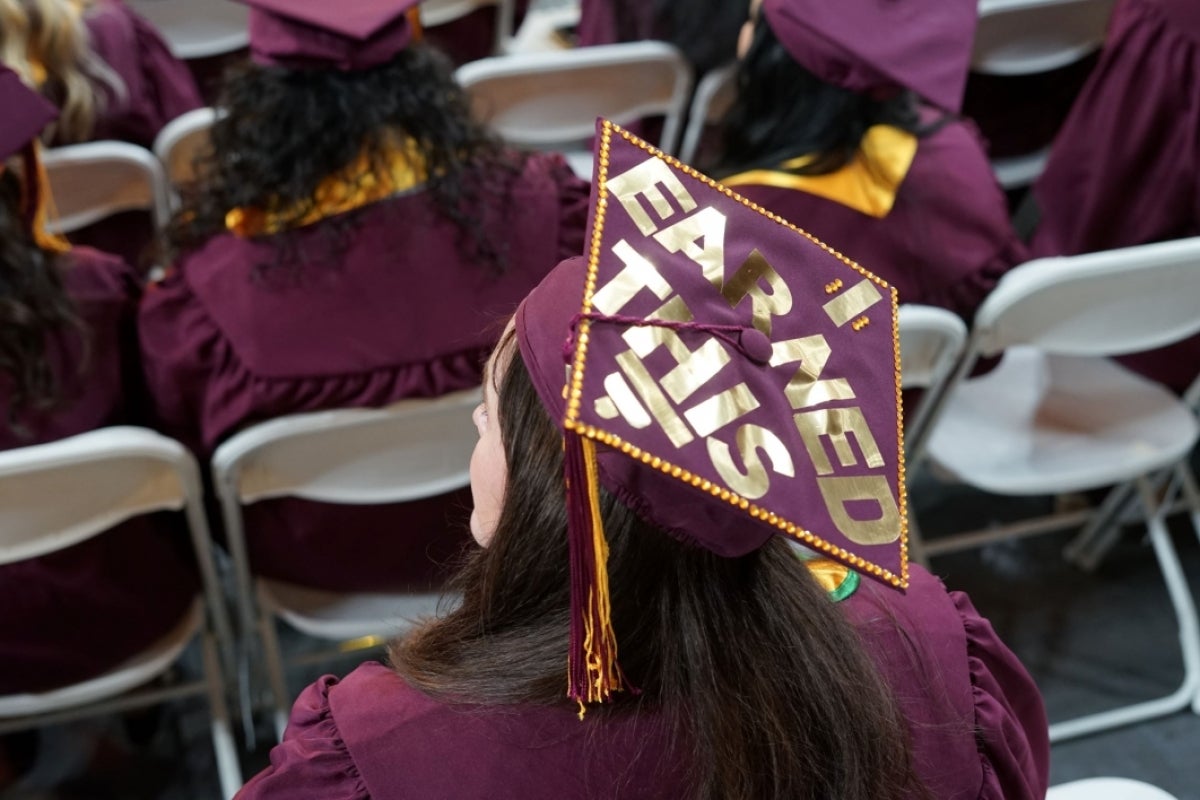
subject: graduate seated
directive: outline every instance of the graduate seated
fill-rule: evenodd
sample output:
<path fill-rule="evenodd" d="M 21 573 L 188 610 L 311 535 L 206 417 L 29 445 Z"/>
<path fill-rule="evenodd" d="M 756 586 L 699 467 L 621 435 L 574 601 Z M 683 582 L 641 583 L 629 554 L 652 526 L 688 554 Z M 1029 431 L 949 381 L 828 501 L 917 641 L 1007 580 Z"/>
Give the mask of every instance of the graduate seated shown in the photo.
<path fill-rule="evenodd" d="M 226 113 L 212 129 L 212 152 L 173 227 L 176 262 L 165 278 L 148 289 L 140 314 L 141 348 L 159 426 L 206 458 L 220 442 L 247 425 L 295 412 L 354 407 L 380 407 L 404 398 L 435 396 L 479 385 L 484 361 L 508 313 L 563 255 L 581 250 L 588 188 L 557 155 L 523 155 L 506 150 L 472 118 L 446 58 L 422 43 L 412 19 L 415 1 L 250 0 L 252 62 L 230 78 L 220 103 Z M 293 499 L 257 503 L 246 510 L 249 556 L 256 574 L 335 591 L 400 591 L 441 581 L 436 565 L 454 558 L 466 538 L 464 492 L 397 506 L 334 506 Z"/>
<path fill-rule="evenodd" d="M 587 257 L 565 260 L 524 300 L 487 364 L 484 402 L 473 414 L 480 437 L 471 462 L 475 550 L 458 581 L 463 603 L 396 642 L 388 665 L 366 663 L 341 680 L 326 675 L 301 693 L 269 767 L 243 787 L 241 800 L 306 797 L 348 800 L 619 797 L 623 800 L 949 798 L 1040 800 L 1046 793 L 1049 745 L 1042 701 L 1029 675 L 967 599 L 906 560 L 902 449 L 898 432 L 894 290 L 860 268 L 605 123 L 598 134 L 600 164 Z"/>
<path fill-rule="evenodd" d="M 1029 246 L 1035 256 L 1072 255 L 1200 235 L 1200 74 L 1200 5 L 1190 0 L 1120 0 L 1115 6 L 1100 59 L 1056 138 L 1045 169 L 1032 189 L 1041 217 Z M 1200 365 L 1200 337 L 1170 347 L 1121 359 L 1129 367 L 1182 393 L 1197 376 Z"/>
<path fill-rule="evenodd" d="M 135 325 L 139 284 L 131 268 L 115 257 L 85 248 L 72 248 L 43 230 L 46 192 L 38 177 L 36 136 L 57 116 L 54 107 L 26 87 L 13 70 L 0 68 L 0 238 L 0 450 L 42 443 L 112 425 L 140 423 L 137 412 L 144 403 L 140 386 Z M 0 567 L 0 694 L 49 690 L 99 675 L 169 632 L 193 600 L 198 584 L 189 543 L 183 533 L 164 528 L 159 517 L 140 517 L 121 524 L 119 529 L 53 554 Z"/>
<path fill-rule="evenodd" d="M 969 321 L 978 305 L 1007 270 L 1026 259 L 1026 253 L 1009 221 L 1005 198 L 993 174 L 975 127 L 957 117 L 966 76 L 977 12 L 975 0 L 928 0 L 882 4 L 868 0 L 832 4 L 816 0 L 753 0 L 741 39 L 736 101 L 724 121 L 723 140 L 714 170 L 731 188 L 835 246 L 897 287 L 904 301 L 949 308 Z"/>
<path fill-rule="evenodd" d="M 186 66 L 172 55 L 158 31 L 119 0 L 0 0 L 0 58 L 21 74 L 27 84 L 37 88 L 62 111 L 59 120 L 48 129 L 47 143 L 68 144 L 101 139 L 117 139 L 149 147 L 162 127 L 177 116 L 203 105 L 197 88 Z"/>

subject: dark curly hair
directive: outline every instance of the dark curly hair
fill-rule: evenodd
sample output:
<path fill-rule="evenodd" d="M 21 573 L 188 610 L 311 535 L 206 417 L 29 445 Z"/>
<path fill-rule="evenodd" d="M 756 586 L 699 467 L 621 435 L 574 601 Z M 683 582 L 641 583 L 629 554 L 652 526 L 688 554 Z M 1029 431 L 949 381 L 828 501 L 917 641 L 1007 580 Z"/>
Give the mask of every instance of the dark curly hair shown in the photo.
<path fill-rule="evenodd" d="M 887 124 L 920 136 L 928 135 L 944 123 L 944 119 L 923 127 L 919 118 L 917 96 L 906 91 L 881 100 L 827 83 L 796 62 L 780 42 L 764 18 L 756 23 L 751 46 L 740 63 L 737 76 L 737 98 L 721 124 L 722 153 L 708 169 L 720 178 L 758 167 L 777 169 L 782 162 L 807 154 L 815 158 L 792 173 L 814 175 L 835 172 L 851 162 L 865 132 L 874 125 Z"/>
<path fill-rule="evenodd" d="M 19 435 L 26 433 L 19 421 L 24 412 L 52 409 L 61 398 L 60 382 L 49 356 L 48 344 L 57 337 L 73 332 L 83 335 L 84 327 L 65 288 L 58 254 L 42 249 L 36 242 L 21 212 L 22 183 L 19 177 L 10 170 L 0 171 L 0 386 L 8 386 L 7 417 L 2 423 Z"/>
<path fill-rule="evenodd" d="M 363 71 L 293 69 L 247 64 L 229 73 L 218 105 L 226 112 L 212 128 L 212 150 L 196 164 L 197 182 L 185 188 L 183 209 L 175 216 L 169 234 L 171 257 L 195 248 L 225 229 L 225 213 L 234 207 L 293 208 L 292 221 L 311 211 L 313 193 L 324 178 L 343 170 L 364 153 L 376 172 L 386 169 L 388 148 L 407 138 L 413 142 L 425 161 L 428 177 L 423 189 L 430 194 L 438 211 L 457 226 L 464 255 L 501 267 L 504 255 L 481 225 L 484 208 L 505 208 L 503 201 L 523 166 L 523 157 L 505 149 L 496 138 L 472 118 L 466 96 L 454 80 L 450 61 L 434 48 L 419 44 L 408 47 L 388 63 Z M 330 225 L 331 247 L 344 245 L 345 229 Z M 280 253 L 279 262 L 291 255 Z"/>

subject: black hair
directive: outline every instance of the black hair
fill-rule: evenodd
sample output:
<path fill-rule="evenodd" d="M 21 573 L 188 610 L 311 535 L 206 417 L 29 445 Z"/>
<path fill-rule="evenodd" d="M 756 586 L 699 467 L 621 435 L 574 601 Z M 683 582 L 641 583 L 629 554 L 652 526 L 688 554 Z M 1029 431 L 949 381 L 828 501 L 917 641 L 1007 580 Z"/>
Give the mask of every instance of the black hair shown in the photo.
<path fill-rule="evenodd" d="M 827 83 L 796 62 L 780 42 L 764 18 L 755 24 L 752 42 L 737 70 L 737 98 L 721 124 L 721 154 L 709 168 L 714 176 L 723 177 L 756 168 L 778 169 L 783 162 L 799 156 L 812 156 L 804 165 L 790 170 L 796 174 L 828 174 L 851 162 L 865 132 L 874 125 L 887 124 L 923 137 L 937 127 L 920 125 L 917 96 L 907 90 L 881 100 Z"/>
<path fill-rule="evenodd" d="M 84 328 L 64 284 L 61 259 L 57 253 L 40 247 L 21 212 L 23 191 L 20 177 L 12 169 L 0 170 L 0 381 L 7 385 L 7 418 L 2 423 L 19 436 L 28 434 L 19 421 L 23 413 L 51 409 L 61 400 L 60 376 L 50 358 L 50 343 L 57 337 L 72 333 L 82 335 Z"/>
<path fill-rule="evenodd" d="M 185 204 L 170 228 L 172 256 L 197 247 L 225 229 L 225 213 L 237 207 L 289 209 L 286 222 L 296 222 L 312 209 L 314 192 L 325 178 L 343 171 L 363 154 L 376 171 L 386 170 L 389 150 L 410 141 L 424 161 L 427 177 L 424 186 L 439 213 L 458 226 L 460 249 L 481 262 L 502 267 L 504 254 L 487 236 L 481 223 L 484 208 L 499 207 L 523 166 L 522 157 L 505 149 L 483 126 L 472 119 L 465 93 L 455 84 L 449 59 L 433 48 L 416 43 L 383 65 L 366 70 L 298 69 L 248 64 L 229 73 L 218 104 L 225 112 L 212 128 L 211 151 L 196 164 L 198 180 L 185 191 Z M 345 243 L 345 231 L 334 225 L 328 227 L 333 249 Z"/>
<path fill-rule="evenodd" d="M 616 0 L 613 12 L 618 41 L 632 41 L 654 38 L 670 42 L 680 48 L 697 73 L 701 75 L 734 59 L 739 29 L 746 16 L 747 3 L 742 0 L 653 0 L 651 29 L 641 29 L 644 25 L 646 0 Z"/>

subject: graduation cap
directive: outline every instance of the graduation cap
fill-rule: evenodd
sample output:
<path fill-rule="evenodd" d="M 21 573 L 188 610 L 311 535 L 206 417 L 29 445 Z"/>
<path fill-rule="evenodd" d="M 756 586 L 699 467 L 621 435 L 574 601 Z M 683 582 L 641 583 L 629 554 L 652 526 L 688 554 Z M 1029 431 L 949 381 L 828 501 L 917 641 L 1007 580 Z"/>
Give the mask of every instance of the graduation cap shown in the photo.
<path fill-rule="evenodd" d="M 761 11 L 778 39 L 796 61 L 824 81 L 857 92 L 884 92 L 908 89 L 942 109 L 956 114 L 961 109 L 978 15 L 978 0 L 764 0 Z"/>
<path fill-rule="evenodd" d="M 293 68 L 318 68 L 354 71 L 370 69 L 390 61 L 420 35 L 417 8 L 419 0 L 238 0 L 251 7 L 249 26 L 251 57 L 258 64 Z"/>
<path fill-rule="evenodd" d="M 40 246 L 57 251 L 65 251 L 69 246 L 63 238 L 45 232 L 45 223 L 49 202 L 49 192 L 38 155 L 38 138 L 44 127 L 58 117 L 58 109 L 38 93 L 26 86 L 17 73 L 0 63 L 0 109 L 4 110 L 0 124 L 0 171 L 4 170 L 4 162 L 11 157 L 20 155 L 25 176 L 22 182 L 21 212 L 27 226 Z"/>
<path fill-rule="evenodd" d="M 16 72 L 0 63 L 0 107 L 3 111 L 3 120 L 0 124 L 0 162 L 24 150 L 37 139 L 43 129 L 58 116 L 58 109 L 39 94 L 26 86 Z"/>
<path fill-rule="evenodd" d="M 563 429 L 572 580 L 572 622 L 569 695 L 582 704 L 604 700 L 623 683 L 608 615 L 606 544 L 598 510 L 598 484 L 669 535 L 729 558 L 748 554 L 778 534 L 803 544 L 816 553 L 895 588 L 907 587 L 908 570 L 896 293 L 887 283 L 798 228 L 661 152 L 608 121 L 598 123 L 588 253 L 561 264 L 525 299 L 514 318 L 518 344 L 540 399 Z"/>

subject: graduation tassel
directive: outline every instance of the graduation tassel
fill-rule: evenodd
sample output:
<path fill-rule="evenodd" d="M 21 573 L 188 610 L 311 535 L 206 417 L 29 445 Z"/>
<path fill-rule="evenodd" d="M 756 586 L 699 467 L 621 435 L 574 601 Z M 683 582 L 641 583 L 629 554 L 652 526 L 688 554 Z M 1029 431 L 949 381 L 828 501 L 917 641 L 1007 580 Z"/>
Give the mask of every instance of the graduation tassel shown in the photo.
<path fill-rule="evenodd" d="M 31 142 L 24 154 L 24 186 L 26 194 L 23 200 L 23 212 L 28 226 L 37 245 L 43 249 L 55 252 L 66 252 L 70 250 L 70 245 L 64 237 L 49 232 L 46 227 L 52 205 L 47 174 L 38 154 L 38 145 Z"/>
<path fill-rule="evenodd" d="M 590 439 L 568 430 L 565 437 L 564 469 L 566 478 L 572 607 L 568 661 L 568 695 L 579 704 L 579 718 L 583 720 L 587 703 L 606 702 L 623 687 L 624 679 L 617 662 L 617 644 L 612 626 L 607 567 L 608 549 L 600 518 L 595 443 Z"/>

